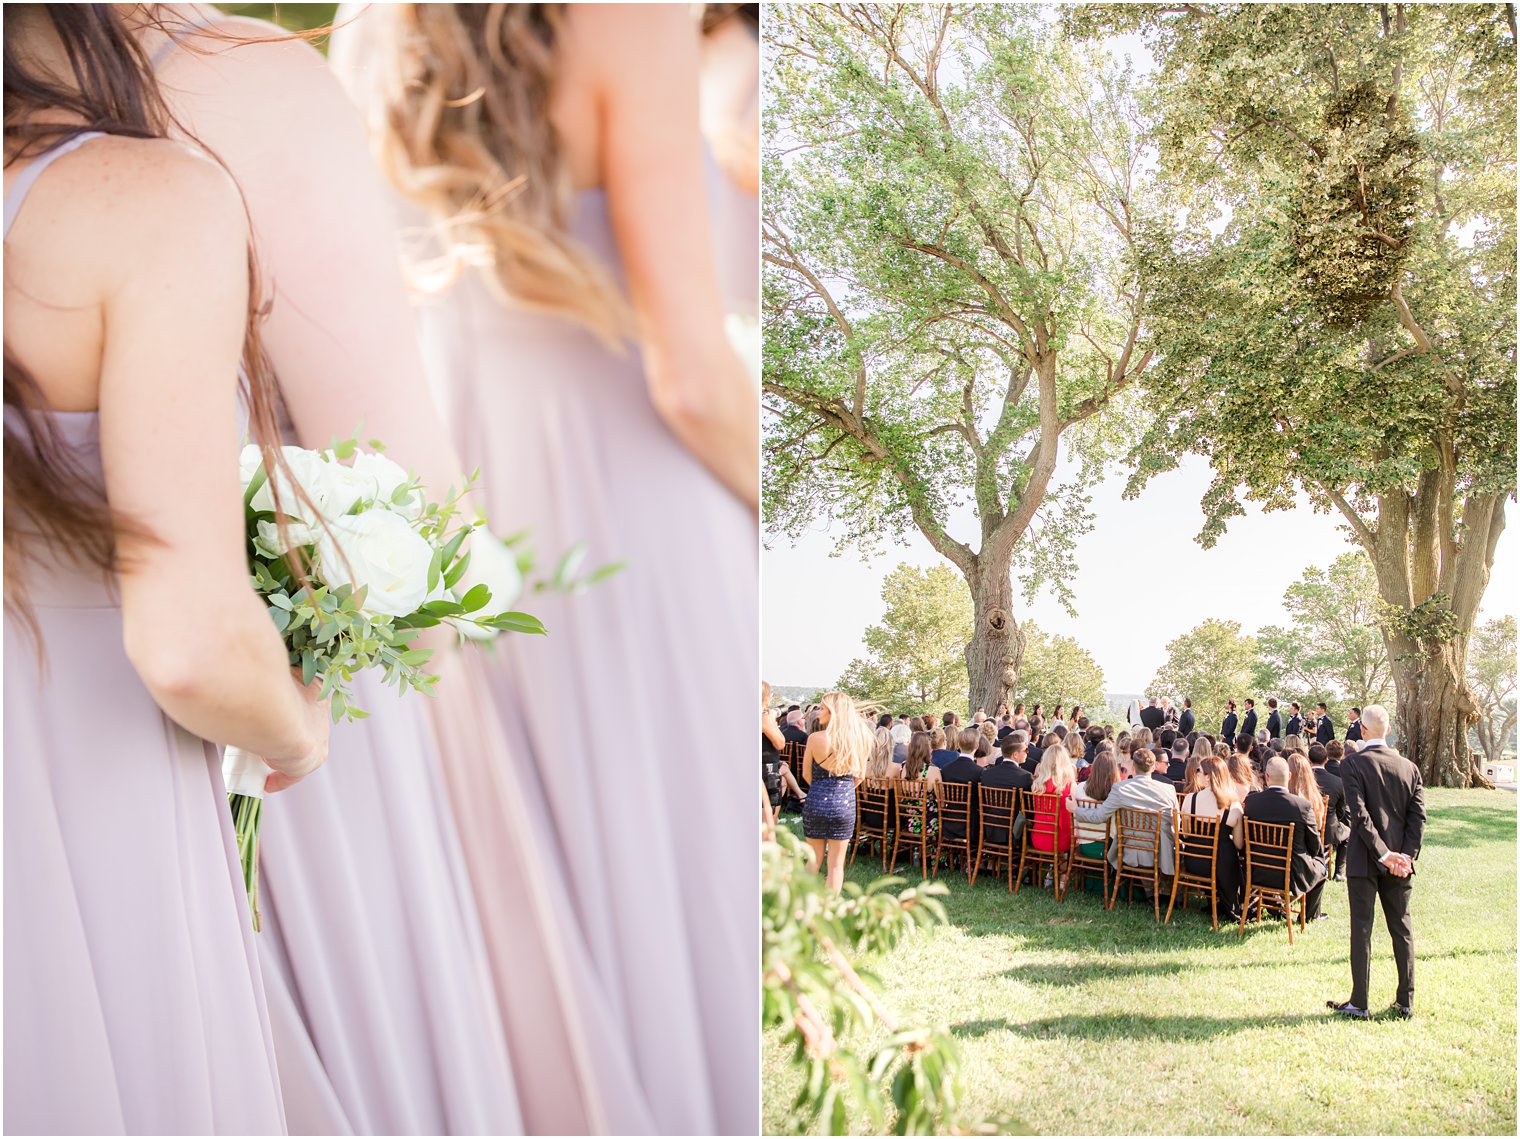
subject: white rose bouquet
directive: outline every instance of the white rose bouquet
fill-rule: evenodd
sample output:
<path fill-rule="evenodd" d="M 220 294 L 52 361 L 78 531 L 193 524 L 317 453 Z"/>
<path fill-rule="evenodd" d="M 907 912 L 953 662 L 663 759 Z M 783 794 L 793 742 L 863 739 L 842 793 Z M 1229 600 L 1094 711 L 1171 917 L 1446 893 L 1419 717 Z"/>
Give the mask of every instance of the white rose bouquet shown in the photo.
<path fill-rule="evenodd" d="M 377 440 L 365 451 L 351 438 L 320 452 L 289 446 L 281 449 L 293 481 L 277 470 L 278 502 L 258 446 L 246 446 L 240 457 L 253 585 L 268 603 L 273 620 L 304 683 L 319 680 L 334 721 L 359 719 L 368 714 L 351 702 L 348 684 L 361 669 L 380 669 L 385 683 L 430 693 L 438 678 L 421 670 L 432 651 L 410 646 L 418 630 L 446 623 L 476 639 L 507 631 L 542 634 L 545 627 L 530 614 L 506 610 L 522 587 L 515 564 L 504 574 L 496 556 L 485 557 L 484 579 L 466 587 L 471 557 L 465 541 L 484 521 L 461 521 L 456 491 L 440 502 L 428 502 L 417 479 L 383 454 Z M 228 747 L 223 766 L 255 931 L 260 928 L 257 885 L 258 835 L 265 781 L 271 770 L 258 756 Z M 487 537 L 491 556 L 499 545 Z"/>

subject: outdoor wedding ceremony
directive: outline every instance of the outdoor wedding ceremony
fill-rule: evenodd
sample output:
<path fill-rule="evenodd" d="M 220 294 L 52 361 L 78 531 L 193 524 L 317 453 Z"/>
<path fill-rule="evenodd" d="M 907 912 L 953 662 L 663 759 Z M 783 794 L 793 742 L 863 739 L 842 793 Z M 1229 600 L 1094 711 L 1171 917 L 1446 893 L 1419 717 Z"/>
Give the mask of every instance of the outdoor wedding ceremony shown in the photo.
<path fill-rule="evenodd" d="M 1513 1134 L 1516 1127 L 1515 636 L 1520 558 L 1505 531 L 1516 490 L 1515 15 L 1509 4 L 795 5 L 764 9 L 761 757 L 764 1028 L 762 1129 L 768 1133 Z"/>

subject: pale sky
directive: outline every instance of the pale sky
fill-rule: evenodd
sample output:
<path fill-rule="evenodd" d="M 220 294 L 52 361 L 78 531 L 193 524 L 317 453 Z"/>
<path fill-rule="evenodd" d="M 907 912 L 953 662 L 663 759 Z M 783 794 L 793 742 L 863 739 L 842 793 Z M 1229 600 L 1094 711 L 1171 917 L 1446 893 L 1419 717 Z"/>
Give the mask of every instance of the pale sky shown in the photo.
<path fill-rule="evenodd" d="M 1177 470 L 1153 479 L 1139 500 L 1123 501 L 1124 474 L 1120 472 L 1093 490 L 1093 531 L 1078 541 L 1072 581 L 1079 616 L 1071 619 L 1053 597 L 1039 595 L 1029 607 L 1016 597 L 1014 616 L 1021 623 L 1032 618 L 1042 629 L 1074 637 L 1098 660 L 1109 692 L 1141 692 L 1165 659 L 1165 643 L 1209 617 L 1238 621 L 1248 634 L 1267 624 L 1287 624 L 1282 593 L 1310 565 L 1325 566 L 1352 546 L 1334 516 L 1315 513 L 1307 507 L 1265 514 L 1250 505 L 1212 550 L 1205 551 L 1192 540 L 1203 522 L 1198 502 L 1211 477 L 1205 460 L 1189 456 Z M 916 531 L 907 546 L 889 546 L 868 564 L 852 551 L 832 559 L 833 540 L 821 531 L 804 535 L 794 548 L 776 539 L 762 554 L 762 676 L 773 684 L 824 687 L 834 683 L 852 658 L 864 653 L 861 633 L 881 617 L 880 589 L 885 575 L 903 561 L 925 566 L 945 563 Z M 1480 619 L 1517 612 L 1517 565 L 1513 529 L 1520 522 L 1511 503 Z M 1135 553 L 1143 544 L 1157 554 L 1137 565 Z M 971 536 L 964 522 L 952 530 L 960 537 Z"/>

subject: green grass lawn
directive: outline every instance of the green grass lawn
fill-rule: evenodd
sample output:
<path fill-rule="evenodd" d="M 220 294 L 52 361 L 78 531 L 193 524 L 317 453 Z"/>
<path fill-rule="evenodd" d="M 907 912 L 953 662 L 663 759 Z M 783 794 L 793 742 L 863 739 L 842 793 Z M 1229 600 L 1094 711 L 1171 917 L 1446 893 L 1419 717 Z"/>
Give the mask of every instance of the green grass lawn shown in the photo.
<path fill-rule="evenodd" d="M 950 925 L 912 936 L 890 953 L 861 963 L 881 976 L 886 1004 L 905 1021 L 945 1025 L 962 1045 L 962 1079 L 975 1108 L 1006 1111 L 1034 1133 L 1447 1133 L 1516 1134 L 1516 798 L 1511 792 L 1427 790 L 1429 821 L 1415 885 L 1416 1019 L 1351 1023 L 1330 1016 L 1324 1001 L 1350 995 L 1346 886 L 1331 882 L 1324 903 L 1332 919 L 1311 925 L 1290 948 L 1283 923 L 1211 930 L 1206 913 L 1174 914 L 1170 926 L 1156 926 L 1149 905 L 1103 910 L 1096 896 L 1071 892 L 1063 904 L 1026 886 L 1013 898 L 1002 881 L 982 876 L 971 890 L 962 875 L 945 875 Z M 764 1053 L 764 1120 L 767 1132 L 781 1131 L 796 1084 L 773 1034 Z M 1373 940 L 1372 1003 L 1375 1012 L 1392 1004 L 1395 982 L 1391 950 L 1379 915 Z M 862 883 L 881 873 L 880 864 L 861 856 L 849 873 Z"/>

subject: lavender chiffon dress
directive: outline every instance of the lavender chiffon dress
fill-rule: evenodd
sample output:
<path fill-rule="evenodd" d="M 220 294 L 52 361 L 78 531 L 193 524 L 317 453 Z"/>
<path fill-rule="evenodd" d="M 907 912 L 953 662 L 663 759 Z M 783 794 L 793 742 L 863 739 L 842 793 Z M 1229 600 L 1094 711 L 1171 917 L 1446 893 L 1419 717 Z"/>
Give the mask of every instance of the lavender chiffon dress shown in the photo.
<path fill-rule="evenodd" d="M 6 570 L 24 578 L 34 627 L 7 608 L 4 619 L 4 1129 L 7 1134 L 284 1134 L 285 1124 L 264 996 L 216 749 L 177 726 L 159 709 L 127 658 L 114 579 L 43 554 Z M 96 413 L 53 413 L 60 439 L 82 474 L 103 484 Z M 94 136 L 82 135 L 34 161 L 5 196 L 6 235 L 30 186 L 46 165 Z M 6 446 L 25 446 L 24 427 L 7 416 L 19 430 Z"/>
<path fill-rule="evenodd" d="M 757 533 L 753 517 L 670 432 L 651 405 L 639 351 L 613 351 L 572 321 L 507 308 L 473 275 L 419 310 L 419 329 L 436 392 L 466 467 L 481 469 L 483 503 L 500 532 L 529 528 L 534 549 L 546 560 L 584 540 L 588 566 L 626 560 L 626 570 L 580 595 L 535 594 L 524 605 L 545 619 L 549 637 L 504 636 L 488 651 L 466 650 L 450 667 L 475 678 L 468 686 L 445 676 L 448 693 L 433 707 L 445 768 L 499 980 L 512 970 L 516 948 L 509 937 L 520 866 L 501 856 L 504 847 L 529 851 L 545 904 L 554 910 L 565 979 L 556 995 L 591 1129 L 618 1133 L 753 1133 L 758 1124 L 758 826 L 752 756 L 757 670 Z M 620 274 L 621 264 L 602 192 L 578 194 L 572 231 L 586 249 Z M 514 1041 L 535 1031 L 504 990 L 505 1018 Z"/>

